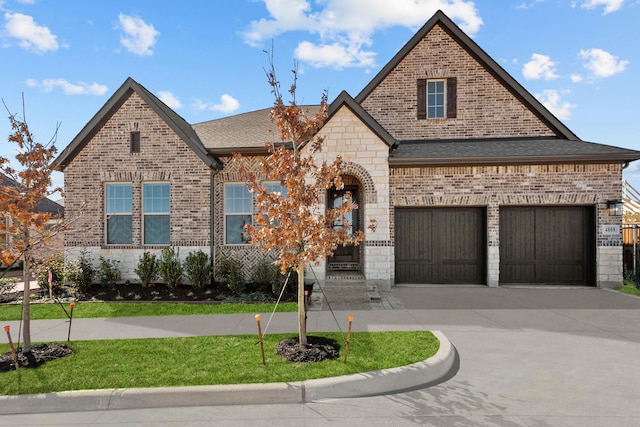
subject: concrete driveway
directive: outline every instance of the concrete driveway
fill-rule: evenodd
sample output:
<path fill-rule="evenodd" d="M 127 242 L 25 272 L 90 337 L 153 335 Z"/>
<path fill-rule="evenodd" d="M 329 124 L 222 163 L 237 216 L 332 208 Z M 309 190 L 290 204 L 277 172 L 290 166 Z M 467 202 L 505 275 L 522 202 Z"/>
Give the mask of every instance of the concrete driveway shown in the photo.
<path fill-rule="evenodd" d="M 492 289 L 476 287 L 445 288 L 395 287 L 393 293 L 406 308 L 394 310 L 372 310 L 355 314 L 357 318 L 367 319 L 367 330 L 427 328 L 442 331 L 458 349 L 460 367 L 456 375 L 447 382 L 421 390 L 382 396 L 272 405 L 252 405 L 250 401 L 242 405 L 102 411 L 47 414 L 6 415 L 0 417 L 0 425 L 145 425 L 314 426 L 337 425 L 364 426 L 407 426 L 422 425 L 447 426 L 640 426 L 640 362 L 640 299 L 606 290 L 592 289 Z"/>

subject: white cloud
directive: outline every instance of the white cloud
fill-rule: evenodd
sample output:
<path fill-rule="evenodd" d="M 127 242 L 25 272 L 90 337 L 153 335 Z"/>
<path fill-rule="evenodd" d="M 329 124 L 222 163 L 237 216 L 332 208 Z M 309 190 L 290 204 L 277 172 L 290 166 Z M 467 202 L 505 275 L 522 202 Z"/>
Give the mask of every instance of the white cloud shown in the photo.
<path fill-rule="evenodd" d="M 535 0 L 535 1 L 528 3 L 524 2 L 515 7 L 518 9 L 528 9 L 533 8 L 536 4 L 537 3 L 543 2 L 545 0 Z"/>
<path fill-rule="evenodd" d="M 558 78 L 555 67 L 556 63 L 548 56 L 540 54 L 534 53 L 531 58 L 531 60 L 524 65 L 522 72 L 525 78 L 531 80 L 540 79 L 549 80 Z"/>
<path fill-rule="evenodd" d="M 119 18 L 120 27 L 124 33 L 120 39 L 122 45 L 126 47 L 129 52 L 141 56 L 149 56 L 153 54 L 152 48 L 154 47 L 157 37 L 160 33 L 150 24 L 145 23 L 141 18 L 120 13 Z"/>
<path fill-rule="evenodd" d="M 101 85 L 96 83 L 90 84 L 83 82 L 79 82 L 75 84 L 69 83 L 67 80 L 59 78 L 60 79 L 46 79 L 39 82 L 34 79 L 28 79 L 26 82 L 27 86 L 32 87 L 40 87 L 46 92 L 50 92 L 57 87 L 61 88 L 66 95 L 102 95 L 106 93 L 108 89 L 106 85 Z"/>
<path fill-rule="evenodd" d="M 220 103 L 211 105 L 206 103 L 201 100 L 197 99 L 192 106 L 195 110 L 200 111 L 208 110 L 222 112 L 220 113 L 228 114 L 233 112 L 240 108 L 240 104 L 238 100 L 227 94 L 223 94 L 220 98 Z"/>
<path fill-rule="evenodd" d="M 605 15 L 616 11 L 620 9 L 624 4 L 625 0 L 585 0 L 581 2 L 580 7 L 586 9 L 590 9 L 588 10 L 594 9 L 600 6 L 604 6 L 603 14 Z"/>
<path fill-rule="evenodd" d="M 368 67 L 374 65 L 375 53 L 368 49 L 372 42 L 372 36 L 375 31 L 396 26 L 408 27 L 414 30 L 423 25 L 438 9 L 442 9 L 447 15 L 457 22 L 464 31 L 471 35 L 476 34 L 483 24 L 473 1 L 465 0 L 395 0 L 391 7 L 388 0 L 326 0 L 312 3 L 308 0 L 263 0 L 270 15 L 268 19 L 253 20 L 244 35 L 246 43 L 258 47 L 266 40 L 272 39 L 279 34 L 289 31 L 305 31 L 317 37 L 317 41 L 302 41 L 295 51 L 298 59 L 309 62 L 315 66 L 342 68 L 343 67 Z M 320 55 L 318 60 L 310 61 L 312 53 Z"/>
<path fill-rule="evenodd" d="M 40 53 L 57 50 L 59 46 L 57 40 L 57 36 L 52 34 L 48 27 L 35 24 L 32 16 L 16 13 L 7 13 L 4 14 L 5 24 L 5 29 L 10 36 L 19 40 L 19 44 L 23 49 L 30 50 Z"/>
<path fill-rule="evenodd" d="M 167 91 L 159 91 L 158 93 L 159 99 L 163 102 L 169 107 L 173 109 L 179 109 L 183 106 L 182 105 L 181 101 L 174 95 L 171 92 Z"/>
<path fill-rule="evenodd" d="M 538 100 L 553 114 L 559 119 L 563 120 L 570 119 L 572 114 L 571 110 L 577 106 L 577 105 L 561 100 L 560 93 L 556 90 L 544 90 L 543 92 L 535 95 Z"/>
<path fill-rule="evenodd" d="M 571 73 L 570 78 L 573 83 L 579 83 L 583 81 L 584 79 L 582 75 L 578 74 L 572 74 Z"/>
<path fill-rule="evenodd" d="M 332 67 L 338 69 L 356 66 L 371 66 L 375 65 L 375 53 L 361 50 L 357 45 L 353 46 L 346 46 L 338 43 L 318 45 L 318 46 L 306 41 L 299 44 L 294 53 L 299 60 L 306 62 L 315 67 Z"/>
<path fill-rule="evenodd" d="M 585 60 L 584 67 L 592 72 L 594 77 L 604 78 L 609 77 L 624 71 L 626 66 L 630 62 L 626 60 L 621 60 L 609 53 L 601 49 L 581 50 L 579 56 L 581 59 Z"/>

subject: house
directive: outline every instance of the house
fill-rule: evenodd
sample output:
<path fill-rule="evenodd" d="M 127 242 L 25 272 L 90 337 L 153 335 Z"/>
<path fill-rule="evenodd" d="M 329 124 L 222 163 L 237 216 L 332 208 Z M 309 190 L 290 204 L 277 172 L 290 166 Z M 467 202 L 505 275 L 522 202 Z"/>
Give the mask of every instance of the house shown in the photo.
<path fill-rule="evenodd" d="M 640 157 L 640 152 L 581 140 L 516 81 L 443 13 L 438 11 L 354 98 L 344 91 L 330 104 L 328 120 L 321 130 L 326 142 L 318 160 L 341 155 L 346 162 L 345 183 L 360 205 L 350 220 L 354 227 L 365 230 L 366 241 L 358 247 L 343 247 L 313 271 L 319 279 L 362 278 L 385 289 L 401 283 L 510 285 L 515 284 L 614 286 L 622 282 L 621 218 L 608 208 L 621 199 L 622 169 Z M 169 245 L 179 247 L 182 255 L 200 248 L 215 257 L 237 256 L 249 267 L 265 256 L 242 237 L 242 225 L 256 213 L 232 152 L 242 152 L 246 167 L 259 174 L 259 157 L 266 155 L 265 144 L 274 140 L 268 109 L 190 125 L 140 84 L 128 78 L 55 161 L 65 176 L 66 210 L 85 213 L 65 237 L 65 251 L 74 257 L 84 248 L 95 255 L 120 259 L 125 278 L 135 279 L 133 268 L 144 250 L 158 251 Z M 339 200 L 344 194 L 336 190 L 327 192 L 326 204 Z M 365 228 L 371 217 L 379 224 L 375 232 Z"/>

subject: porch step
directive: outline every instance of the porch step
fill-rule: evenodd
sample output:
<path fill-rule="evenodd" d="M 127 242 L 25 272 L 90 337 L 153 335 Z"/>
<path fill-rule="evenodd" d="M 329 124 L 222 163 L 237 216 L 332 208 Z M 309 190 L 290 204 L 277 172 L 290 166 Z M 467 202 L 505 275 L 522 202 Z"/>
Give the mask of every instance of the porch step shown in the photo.
<path fill-rule="evenodd" d="M 378 291 L 378 290 L 377 286 L 373 285 L 368 285 L 367 288 L 367 293 L 371 302 L 377 302 L 381 301 L 381 297 Z"/>
<path fill-rule="evenodd" d="M 361 273 L 357 271 L 332 271 L 327 273 L 325 280 L 328 281 L 365 281 L 365 276 Z"/>

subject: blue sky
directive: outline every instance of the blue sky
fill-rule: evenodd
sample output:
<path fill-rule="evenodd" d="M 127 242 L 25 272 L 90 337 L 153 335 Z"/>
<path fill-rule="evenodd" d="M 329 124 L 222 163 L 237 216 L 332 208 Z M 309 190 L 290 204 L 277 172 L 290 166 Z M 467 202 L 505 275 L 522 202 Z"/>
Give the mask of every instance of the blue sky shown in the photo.
<path fill-rule="evenodd" d="M 175 3 L 155 0 L 0 0 L 0 95 L 12 113 L 22 116 L 24 95 L 26 118 L 38 141 L 47 142 L 60 122 L 56 146 L 62 151 L 129 75 L 157 95 L 191 124 L 270 106 L 274 102 L 263 71 L 269 62 L 264 50 L 273 51 L 277 72 L 284 87 L 289 87 L 293 61 L 299 62 L 298 102 L 315 103 L 326 88 L 330 101 L 344 89 L 354 97 L 380 69 L 439 8 L 444 11 L 491 56 L 583 140 L 640 150 L 640 109 L 636 101 L 640 93 L 640 0 L 366 0 L 235 0 L 231 1 L 187 0 Z M 8 119 L 0 119 L 0 155 L 11 156 Z M 633 162 L 623 175 L 640 190 L 640 162 Z M 56 174 L 57 185 L 62 185 L 61 174 Z"/>

